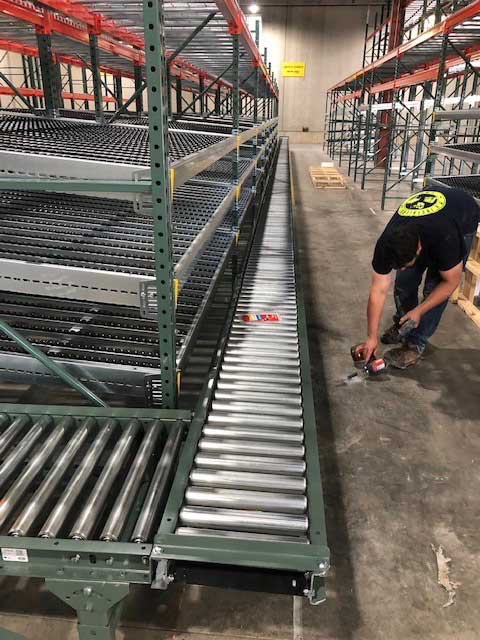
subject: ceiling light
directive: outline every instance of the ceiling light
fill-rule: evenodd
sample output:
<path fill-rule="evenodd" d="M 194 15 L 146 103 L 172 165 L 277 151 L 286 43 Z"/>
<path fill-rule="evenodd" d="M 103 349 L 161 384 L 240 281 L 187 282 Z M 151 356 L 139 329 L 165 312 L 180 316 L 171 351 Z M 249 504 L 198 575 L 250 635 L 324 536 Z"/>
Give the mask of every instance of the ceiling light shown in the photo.
<path fill-rule="evenodd" d="M 248 9 L 249 13 L 255 14 L 258 13 L 260 8 L 258 4 L 253 3 L 249 5 Z"/>

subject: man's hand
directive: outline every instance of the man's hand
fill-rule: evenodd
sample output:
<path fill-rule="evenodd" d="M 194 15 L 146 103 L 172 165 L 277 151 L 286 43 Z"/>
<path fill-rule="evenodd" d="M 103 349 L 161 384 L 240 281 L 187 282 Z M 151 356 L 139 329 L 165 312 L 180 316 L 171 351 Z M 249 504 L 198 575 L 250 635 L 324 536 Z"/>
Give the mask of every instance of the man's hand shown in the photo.
<path fill-rule="evenodd" d="M 367 363 L 375 353 L 378 345 L 378 339 L 370 337 L 369 336 L 362 346 L 362 352 L 365 360 Z"/>
<path fill-rule="evenodd" d="M 422 315 L 422 311 L 417 307 L 416 307 L 403 316 L 400 320 L 400 325 L 402 325 L 409 320 L 412 320 L 415 324 L 415 329 L 419 326 Z"/>

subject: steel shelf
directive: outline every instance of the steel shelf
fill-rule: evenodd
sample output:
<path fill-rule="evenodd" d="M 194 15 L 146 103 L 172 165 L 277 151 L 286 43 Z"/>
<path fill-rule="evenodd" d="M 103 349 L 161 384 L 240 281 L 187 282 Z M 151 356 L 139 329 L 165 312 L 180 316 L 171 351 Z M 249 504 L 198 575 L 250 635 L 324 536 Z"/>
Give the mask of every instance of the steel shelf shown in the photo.
<path fill-rule="evenodd" d="M 430 147 L 431 153 L 464 160 L 475 163 L 480 163 L 480 143 L 459 143 L 461 144 L 441 145 L 432 144 Z"/>
<path fill-rule="evenodd" d="M 53 120 L 36 116 L 0 114 L 0 145 L 1 173 L 8 175 L 46 175 L 53 178 L 58 177 L 93 179 L 112 179 L 133 180 L 138 176 L 146 177 L 149 173 L 149 137 L 147 128 L 120 124 L 113 126 L 62 119 Z M 277 118 L 244 130 L 237 136 L 208 132 L 174 129 L 169 130 L 170 176 L 172 188 L 176 188 L 264 130 L 271 130 L 276 127 Z"/>
<path fill-rule="evenodd" d="M 402 44 L 385 55 L 331 87 L 330 91 L 338 90 L 343 91 L 355 91 L 362 82 L 362 78 L 368 78 L 370 73 L 374 72 L 376 90 L 387 90 L 381 84 L 396 77 L 397 59 L 401 59 L 401 72 L 409 82 L 408 75 L 427 66 L 439 61 L 442 55 L 443 38 L 445 34 L 449 35 L 445 56 L 455 58 L 461 62 L 453 46 L 460 51 L 469 50 L 470 53 L 479 48 L 480 6 L 480 0 L 475 0 L 453 13 L 440 22 L 409 41 Z M 436 69 L 432 77 L 436 78 Z"/>
<path fill-rule="evenodd" d="M 74 375 L 83 380 L 99 392 L 124 393 L 143 396 L 145 389 L 145 376 L 160 374 L 157 322 L 141 317 L 139 308 L 117 304 L 108 304 L 106 292 L 97 292 L 96 299 L 88 301 L 70 299 L 62 293 L 62 297 L 55 297 L 56 289 L 38 288 L 43 295 L 26 294 L 25 281 L 19 290 L 3 281 L 1 285 L 0 297 L 1 317 Z M 83 204 L 82 215 L 63 217 L 67 204 L 62 196 L 51 198 L 51 194 L 45 195 L 43 201 L 36 202 L 31 193 L 26 196 L 24 203 L 37 208 L 35 228 L 30 228 L 39 246 L 53 235 L 58 243 L 63 236 L 71 238 L 71 244 L 84 246 L 84 236 L 91 237 L 102 229 L 100 241 L 116 246 L 123 241 L 123 247 L 146 247 L 140 250 L 146 256 L 151 253 L 151 226 L 132 212 L 126 202 L 125 227 L 105 214 L 105 201 L 101 200 L 103 217 L 99 217 L 96 199 L 73 197 L 76 208 Z M 179 295 L 176 316 L 177 366 L 182 369 L 194 343 L 198 328 L 221 276 L 234 241 L 232 230 L 233 214 L 231 210 L 204 250 L 194 262 Z M 0 377 L 30 382 L 32 374 L 48 382 L 50 375 L 32 358 L 23 354 L 15 344 L 3 338 L 0 342 L 1 361 Z M 240 197 L 241 225 L 252 196 L 250 187 L 244 187 Z M 85 273 L 95 291 L 99 281 L 91 277 L 92 271 L 85 269 Z M 179 246 L 188 234 L 188 229 L 177 235 Z M 75 240 L 75 229 L 84 230 L 86 225 L 90 226 L 88 230 Z M 14 215 L 11 223 L 22 225 L 23 216 Z M 39 273 L 38 268 L 31 270 L 35 263 L 29 263 L 30 278 Z M 65 290 L 75 297 L 75 291 L 69 283 Z M 125 265 L 132 259 L 125 255 L 120 262 Z M 201 188 L 208 190 L 209 186 L 202 183 Z M 115 200 L 111 212 L 118 208 Z M 4 290 L 9 287 L 15 290 L 9 293 Z M 5 270 L 2 258 L 2 275 Z"/>
<path fill-rule="evenodd" d="M 440 176 L 430 177 L 427 180 L 429 185 L 436 186 L 441 186 L 454 187 L 462 189 L 474 197 L 480 205 L 480 174 L 472 174 L 470 175 Z"/>

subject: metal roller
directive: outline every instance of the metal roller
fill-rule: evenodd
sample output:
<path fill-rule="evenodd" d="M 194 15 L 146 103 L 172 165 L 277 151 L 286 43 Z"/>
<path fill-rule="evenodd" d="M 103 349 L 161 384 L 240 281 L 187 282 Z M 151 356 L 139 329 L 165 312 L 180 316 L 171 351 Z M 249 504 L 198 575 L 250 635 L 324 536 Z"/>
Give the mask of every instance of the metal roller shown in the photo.
<path fill-rule="evenodd" d="M 65 489 L 57 503 L 44 524 L 39 534 L 40 537 L 53 538 L 57 536 L 74 504 L 91 475 L 111 436 L 117 425 L 117 420 L 110 419 L 105 424 L 91 445 L 83 460 Z"/>
<path fill-rule="evenodd" d="M 101 540 L 118 542 L 130 514 L 131 508 L 139 489 L 141 483 L 155 449 L 162 427 L 161 423 L 157 421 L 148 427 L 126 480 L 111 512 L 100 537 Z"/>
<path fill-rule="evenodd" d="M 237 383 L 246 382 L 250 385 L 252 385 L 257 382 L 261 382 L 263 389 L 265 384 L 269 384 L 273 389 L 277 385 L 291 386 L 300 387 L 300 383 L 301 383 L 299 375 L 290 376 L 280 375 L 273 373 L 264 372 L 263 374 L 259 371 L 252 372 L 242 370 L 234 371 L 229 370 L 227 371 L 222 370 L 220 376 L 220 380 Z"/>
<path fill-rule="evenodd" d="M 289 395 L 280 393 L 266 392 L 259 392 L 252 390 L 239 388 L 239 389 L 228 390 L 218 389 L 215 392 L 215 400 L 220 400 L 225 402 L 238 401 L 242 401 L 256 403 L 273 403 L 280 401 L 285 405 L 301 407 L 301 396 L 293 394 Z"/>
<path fill-rule="evenodd" d="M 95 527 L 106 500 L 113 485 L 125 462 L 127 456 L 131 449 L 141 424 L 138 420 L 132 420 L 123 432 L 112 452 L 85 505 L 75 523 L 70 534 L 71 538 L 82 540 L 88 539 Z"/>
<path fill-rule="evenodd" d="M 34 425 L 5 459 L 0 467 L 0 489 L 8 479 L 16 470 L 21 464 L 35 445 L 38 440 L 47 427 L 51 425 L 53 421 L 50 417 L 44 416 L 37 422 Z"/>
<path fill-rule="evenodd" d="M 305 452 L 304 447 L 299 445 L 282 443 L 282 444 L 242 440 L 202 438 L 199 443 L 199 450 L 204 452 L 215 453 L 229 453 L 273 456 L 290 458 L 295 457 L 303 458 Z"/>
<path fill-rule="evenodd" d="M 9 532 L 9 535 L 18 536 L 23 536 L 27 535 L 44 507 L 71 464 L 95 423 L 94 418 L 87 418 L 76 431 L 59 456 L 38 489 L 29 500 L 26 506 L 17 518 Z"/>
<path fill-rule="evenodd" d="M 304 437 L 301 431 L 295 431 L 264 429 L 249 427 L 240 427 L 208 425 L 208 423 L 203 430 L 204 437 L 221 438 L 229 438 L 265 441 L 284 442 L 288 442 L 302 444 Z"/>
<path fill-rule="evenodd" d="M 245 540 L 249 540 L 273 542 L 280 542 L 302 544 L 310 544 L 307 538 L 303 536 L 286 536 L 270 534 L 254 533 L 242 531 L 232 531 L 216 529 L 212 529 L 188 527 L 179 527 L 175 533 L 179 535 L 188 535 L 192 536 L 233 538 Z"/>
<path fill-rule="evenodd" d="M 305 512 L 307 506 L 305 496 L 301 496 L 278 493 L 258 491 L 238 490 L 194 487 L 190 486 L 186 491 L 185 496 L 185 503 L 192 506 L 208 506 L 212 507 L 253 510 L 272 512 L 301 514 Z"/>
<path fill-rule="evenodd" d="M 132 542 L 143 543 L 150 539 L 152 532 L 153 525 L 159 514 L 160 505 L 164 502 L 169 486 L 174 467 L 183 438 L 184 427 L 182 425 L 172 427 L 166 442 L 151 482 L 141 511 L 134 528 L 131 538 Z"/>
<path fill-rule="evenodd" d="M 20 434 L 26 426 L 30 424 L 30 418 L 25 415 L 17 417 L 5 431 L 0 436 L 0 458 L 11 444 Z M 0 418 L 0 429 L 6 424 L 8 424 L 8 417 L 3 414 Z"/>
<path fill-rule="evenodd" d="M 239 471 L 211 470 L 193 469 L 190 474 L 190 481 L 193 486 L 209 487 L 247 489 L 272 492 L 279 491 L 286 493 L 303 493 L 306 489 L 306 482 L 305 478 L 285 475 L 258 473 Z"/>
<path fill-rule="evenodd" d="M 280 473 L 286 475 L 302 476 L 305 473 L 306 467 L 304 460 L 297 458 L 295 459 L 266 457 L 249 455 L 234 455 L 224 454 L 210 455 L 200 452 L 195 456 L 195 465 L 199 468 L 219 469 L 230 470 L 238 470 L 268 473 Z"/>
<path fill-rule="evenodd" d="M 67 430 L 71 428 L 74 423 L 73 417 L 63 418 L 34 455 L 26 467 L 9 489 L 0 502 L 0 527 L 3 525 L 13 509 L 19 502 L 28 489 L 42 470 L 49 459 L 64 436 Z"/>
<path fill-rule="evenodd" d="M 261 428 L 286 429 L 294 430 L 303 428 L 303 419 L 296 417 L 285 417 L 273 415 L 267 415 L 251 413 L 236 414 L 232 414 L 224 412 L 220 413 L 214 413 L 212 412 L 208 419 L 208 424 L 217 424 L 237 426 L 249 426 Z"/>
<path fill-rule="evenodd" d="M 184 506 L 180 512 L 180 522 L 183 526 L 203 528 L 218 528 L 224 530 L 262 532 L 294 536 L 299 535 L 303 536 L 308 530 L 308 518 L 304 515 L 296 515 L 281 513 L 266 513 L 253 511 L 215 508 Z"/>
<path fill-rule="evenodd" d="M 271 384 L 263 381 L 261 386 L 262 392 L 255 388 L 249 380 L 228 380 L 220 378 L 217 384 L 217 392 L 226 393 L 231 392 L 235 394 L 236 392 L 249 394 L 254 393 L 261 395 L 262 393 L 269 394 L 282 394 L 289 397 L 294 395 L 301 403 L 301 387 L 278 384 Z"/>
<path fill-rule="evenodd" d="M 242 401 L 236 401 L 224 402 L 216 399 L 212 404 L 212 411 L 216 412 L 248 414 L 254 412 L 257 414 L 264 414 L 268 416 L 286 416 L 301 417 L 303 413 L 302 407 L 294 407 L 287 405 L 283 405 L 280 400 L 277 404 L 262 403 Z"/>

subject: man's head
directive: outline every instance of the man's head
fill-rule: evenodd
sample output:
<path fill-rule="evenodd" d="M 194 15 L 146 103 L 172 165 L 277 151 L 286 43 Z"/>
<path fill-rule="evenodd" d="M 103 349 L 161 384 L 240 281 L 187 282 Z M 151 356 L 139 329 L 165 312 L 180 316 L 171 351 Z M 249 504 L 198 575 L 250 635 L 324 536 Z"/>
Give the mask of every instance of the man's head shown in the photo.
<path fill-rule="evenodd" d="M 412 223 L 410 224 L 400 224 L 394 225 L 385 231 L 384 240 L 384 248 L 386 254 L 391 261 L 393 269 L 400 270 L 413 266 L 421 250 L 421 245 L 419 233 L 419 228 L 417 224 Z"/>

